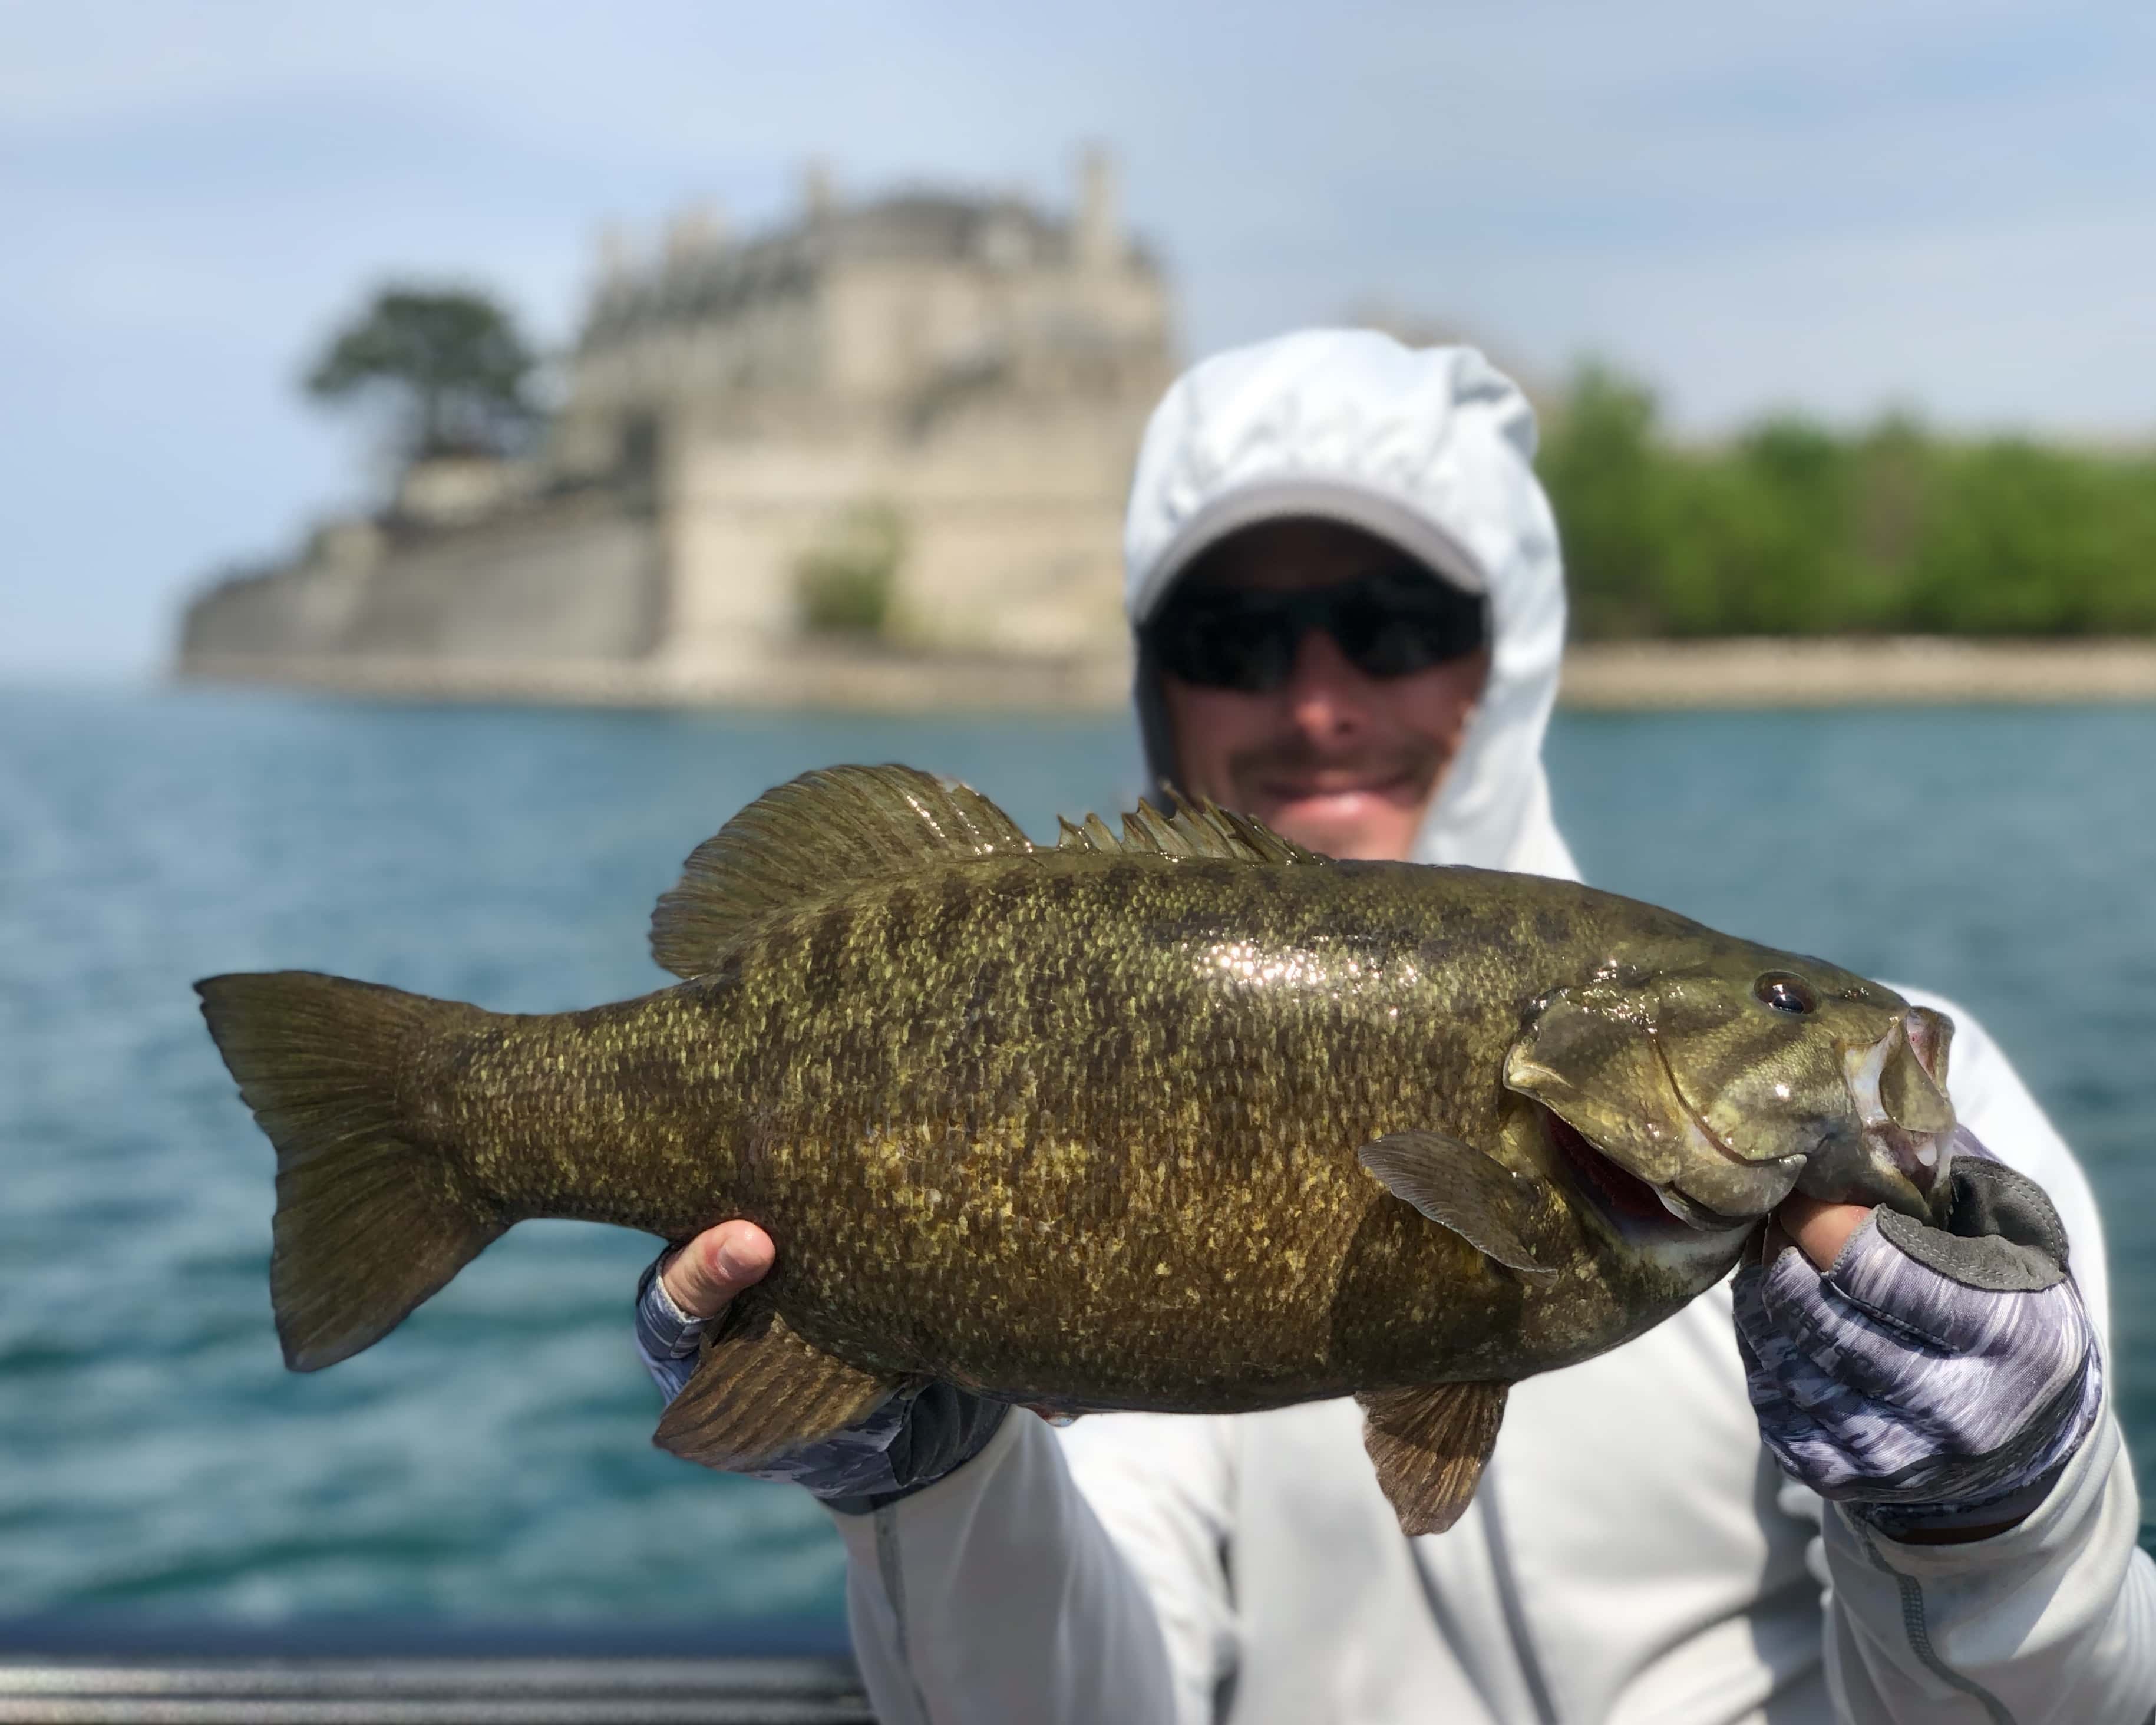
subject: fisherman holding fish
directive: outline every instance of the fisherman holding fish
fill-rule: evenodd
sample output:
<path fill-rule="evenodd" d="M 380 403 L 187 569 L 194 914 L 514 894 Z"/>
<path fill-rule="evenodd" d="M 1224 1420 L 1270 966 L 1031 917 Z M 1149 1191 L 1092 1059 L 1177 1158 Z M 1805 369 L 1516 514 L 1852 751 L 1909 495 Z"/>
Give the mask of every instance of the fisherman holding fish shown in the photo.
<path fill-rule="evenodd" d="M 1093 1414 L 1059 1431 L 1029 1410 L 939 1384 L 884 1397 L 846 1429 L 751 1470 L 798 1481 L 831 1505 L 849 1555 L 849 1606 L 863 1675 L 886 1721 L 1199 1721 L 1855 1725 L 2142 1725 L 2156 1718 L 2156 1569 L 2137 1548 L 2138 1501 L 2105 1374 L 2106 1269 L 2097 1214 L 2081 1169 L 1998 1049 L 1965 1012 L 1903 989 L 1913 1005 L 1846 1075 L 1873 1145 L 1892 1140 L 1912 1178 L 1948 1166 L 1928 1218 L 1835 1201 L 1823 1151 L 1738 1272 L 1622 1345 L 1494 1391 L 1406 1406 L 1389 1436 L 1381 1398 L 1317 1399 L 1249 1414 Z M 1534 422 L 1518 390 L 1469 349 L 1409 350 L 1371 332 L 1306 331 L 1208 360 L 1173 386 L 1147 429 L 1131 498 L 1125 544 L 1139 726 L 1155 777 L 1327 856 L 1470 865 L 1573 880 L 1578 870 L 1554 823 L 1540 752 L 1556 689 L 1565 614 L 1555 528 L 1531 466 Z M 664 1255 L 639 1296 L 638 1342 L 663 1389 L 679 1394 L 716 1317 L 773 1268 L 771 1236 L 733 1220 Z M 1476 1209 L 1430 1183 L 1463 1149 L 1441 1135 L 1402 1132 L 1361 1152 L 1368 1174 L 1481 1250 L 1491 1286 L 1527 1286 L 1549 1235 L 1505 1228 L 1502 1180 Z M 1741 1211 L 1656 1178 L 1666 1140 L 1613 1147 L 1637 1122 L 1599 1119 L 1525 1055 L 1506 1076 L 1584 1135 L 1611 1213 L 1645 1194 L 1644 1228 L 1711 1232 Z M 1861 981 L 1822 1002 L 1823 973 L 1763 972 L 1753 992 L 1769 1015 L 1866 1009 Z M 1668 1128 L 1733 1157 L 1751 1104 L 1737 1085 Z M 1480 1485 L 1414 1472 L 1448 1443 L 1431 1424 L 1479 1422 Z M 1925 1098 L 1952 1034 L 1950 1111 Z M 1682 1047 L 1667 993 L 1652 1008 L 1663 1047 Z M 1284 1288 L 1301 1260 L 1291 1235 L 1272 1263 Z"/>

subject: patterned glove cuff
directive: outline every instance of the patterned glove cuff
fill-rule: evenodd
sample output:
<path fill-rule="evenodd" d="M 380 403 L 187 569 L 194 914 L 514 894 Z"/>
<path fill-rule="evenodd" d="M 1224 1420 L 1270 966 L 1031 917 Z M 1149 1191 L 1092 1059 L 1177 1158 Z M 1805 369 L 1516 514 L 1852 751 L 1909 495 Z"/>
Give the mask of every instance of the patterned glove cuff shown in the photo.
<path fill-rule="evenodd" d="M 868 1513 L 896 1502 L 945 1478 L 978 1455 L 996 1434 L 1010 1410 L 1008 1404 L 990 1401 L 947 1384 L 934 1384 L 902 1401 L 905 1414 L 882 1457 L 883 1469 L 880 1477 L 844 1481 L 801 1481 L 834 1511 L 851 1514 Z"/>
<path fill-rule="evenodd" d="M 2016 1523 L 2035 1511 L 2046 1499 L 2102 1415 L 2103 1378 L 2100 1351 L 2092 1344 L 2084 1367 L 2076 1404 L 2069 1416 L 2057 1422 L 2051 1440 L 2006 1489 L 1971 1499 L 1927 1505 L 1851 1502 L 1844 1506 L 1850 1513 L 1890 1539 L 1900 1539 L 1912 1532 L 1938 1532 Z"/>
<path fill-rule="evenodd" d="M 1907 1507 L 1851 1502 L 1843 1505 L 1844 1512 L 1891 1541 L 1900 1541 L 1918 1532 L 1945 1532 L 1986 1527 L 2003 1527 L 2018 1522 L 2035 1509 L 2051 1491 L 2066 1465 L 2063 1461 L 2048 1475 L 1995 1498 L 1958 1506 Z"/>
<path fill-rule="evenodd" d="M 635 1311 L 635 1331 L 639 1348 L 648 1361 L 679 1359 L 696 1353 L 708 1320 L 692 1317 L 681 1311 L 668 1294 L 658 1274 L 672 1255 L 670 1248 L 646 1267 L 639 1285 Z"/>

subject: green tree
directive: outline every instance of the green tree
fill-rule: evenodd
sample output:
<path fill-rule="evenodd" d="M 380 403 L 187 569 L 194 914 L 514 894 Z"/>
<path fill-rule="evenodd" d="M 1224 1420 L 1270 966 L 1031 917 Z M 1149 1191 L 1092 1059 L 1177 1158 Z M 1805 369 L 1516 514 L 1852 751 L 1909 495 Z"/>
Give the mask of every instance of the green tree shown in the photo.
<path fill-rule="evenodd" d="M 506 454 L 526 437 L 536 417 L 527 393 L 536 359 L 506 310 L 482 292 L 407 286 L 383 288 L 360 318 L 336 334 L 305 379 L 308 393 L 327 403 L 385 398 L 394 404 L 401 451 L 410 459 L 444 454 Z"/>
<path fill-rule="evenodd" d="M 1558 519 L 1578 633 L 1588 637 L 1662 634 L 1666 624 L 1656 591 L 1661 563 L 1669 545 L 1670 463 L 1655 439 L 1656 403 L 1648 390 L 1597 364 L 1580 370 L 1543 447 L 1539 467 Z"/>
<path fill-rule="evenodd" d="M 1540 466 L 1556 513 L 1573 596 L 1573 632 L 1580 638 L 1905 632 L 2008 636 L 2156 633 L 2156 454 L 2065 447 L 2014 438 L 1970 441 L 1938 437 L 1904 414 L 1848 434 L 1789 415 L 1768 419 L 1719 444 L 1674 445 L 1658 434 L 1653 396 L 1640 385 L 1598 366 L 1583 368 L 1544 444 Z"/>

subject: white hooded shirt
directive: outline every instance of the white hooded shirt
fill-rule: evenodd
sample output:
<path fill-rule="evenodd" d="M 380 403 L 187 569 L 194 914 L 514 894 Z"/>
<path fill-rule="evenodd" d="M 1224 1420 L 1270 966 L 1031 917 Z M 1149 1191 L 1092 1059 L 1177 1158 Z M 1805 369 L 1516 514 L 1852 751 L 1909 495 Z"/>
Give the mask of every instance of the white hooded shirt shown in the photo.
<path fill-rule="evenodd" d="M 842 1516 L 855 1642 L 872 1697 L 886 1721 L 1411 1725 L 2156 1725 L 2156 1568 L 2136 1548 L 2139 1507 L 2125 1447 L 2108 1409 L 2043 1504 L 2015 1529 L 1964 1546 L 1896 1546 L 1783 1477 L 1758 1441 L 1723 1284 L 1645 1336 L 1594 1359 L 1515 1385 L 1493 1458 L 1466 1516 L 1445 1535 L 1404 1538 L 1363 1455 L 1359 1409 L 1342 1400 L 1239 1416 L 1092 1415 L 1060 1434 L 1015 1409 L 983 1454 L 944 1480 L 870 1516 Z M 1561 660 L 1564 608 L 1557 535 L 1532 468 L 1534 419 L 1519 391 L 1471 349 L 1410 350 L 1373 332 L 1313 331 L 1215 357 L 1183 376 L 1155 413 L 1140 454 L 1125 535 L 1128 611 L 1138 627 L 1194 557 L 1227 532 L 1274 516 L 1327 515 L 1387 536 L 1491 604 L 1493 662 L 1481 706 L 1417 839 L 1414 858 L 1577 877 L 1553 819 L 1540 756 Z M 1950 1088 L 1959 1117 L 1997 1153 L 2047 1188 L 2069 1231 L 2076 1277 L 2099 1332 L 2107 1331 L 2107 1281 L 2097 1210 L 2079 1167 L 1989 1036 L 1961 1010 L 1906 989 L 1957 1019 Z M 1136 704 L 1153 770 L 1172 767 L 1152 670 L 1141 654 Z"/>

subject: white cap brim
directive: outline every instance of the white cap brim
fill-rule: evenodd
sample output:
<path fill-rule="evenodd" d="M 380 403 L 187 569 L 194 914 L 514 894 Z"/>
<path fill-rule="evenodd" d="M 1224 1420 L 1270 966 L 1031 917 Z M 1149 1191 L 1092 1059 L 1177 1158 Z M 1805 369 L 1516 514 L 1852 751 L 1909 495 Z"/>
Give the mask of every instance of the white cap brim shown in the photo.
<path fill-rule="evenodd" d="M 1488 581 L 1471 555 L 1416 506 L 1379 490 L 1333 478 L 1270 478 L 1250 483 L 1212 498 L 1178 527 L 1156 559 L 1134 605 L 1134 621 L 1144 622 L 1173 583 L 1204 552 L 1235 532 L 1266 521 L 1293 518 L 1315 518 L 1342 522 L 1399 547 L 1450 584 L 1474 595 L 1486 593 Z"/>

